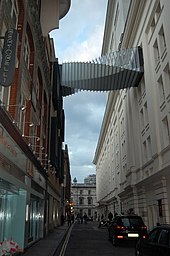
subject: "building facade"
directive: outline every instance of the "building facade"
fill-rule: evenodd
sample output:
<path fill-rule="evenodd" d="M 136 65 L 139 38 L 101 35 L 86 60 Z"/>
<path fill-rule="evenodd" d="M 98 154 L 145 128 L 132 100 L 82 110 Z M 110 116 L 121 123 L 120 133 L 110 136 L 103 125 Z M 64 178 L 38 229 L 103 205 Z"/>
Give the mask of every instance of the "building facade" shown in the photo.
<path fill-rule="evenodd" d="M 64 208 L 63 215 L 67 216 L 71 209 L 70 208 L 71 192 L 71 180 L 70 167 L 70 163 L 68 149 L 68 145 L 65 145 L 64 156 L 64 173 L 65 177 L 64 180 L 64 185 L 63 189 L 64 197 L 63 197 L 64 199 L 63 204 Z"/>
<path fill-rule="evenodd" d="M 89 219 L 90 218 L 96 219 L 97 217 L 97 209 L 96 190 L 96 185 L 94 184 L 90 184 L 80 183 L 74 182 L 71 187 L 71 200 L 73 208 L 72 207 L 72 211 L 76 217 L 79 213 L 81 217 L 82 216 L 86 213 Z"/>
<path fill-rule="evenodd" d="M 141 215 L 149 228 L 153 227 L 157 222 L 162 223 L 170 223 L 170 176 L 169 172 L 170 166 L 170 118 L 169 114 L 170 108 L 170 71 L 169 67 L 170 55 L 169 21 L 168 17 L 170 9 L 170 1 L 166 0 L 159 0 L 153 1 L 149 0 L 141 1 L 130 0 L 126 1 L 120 0 L 109 0 L 107 11 L 104 37 L 103 42 L 102 54 L 138 46 L 142 47 L 144 64 L 144 75 L 137 88 L 113 91 L 108 94 L 107 104 L 94 159 L 96 167 L 97 200 L 99 204 L 99 210 L 107 215 L 109 211 L 116 213 L 126 213 L 132 207 L 136 214 Z"/>
<path fill-rule="evenodd" d="M 68 11 L 70 7 L 70 1 L 48 1 L 26 1 L 2 0 L 0 3 L 0 31 L 1 35 L 0 46 L 0 59 L 1 63 L 0 74 L 0 183 L 0 239 L 1 243 L 5 239 L 11 239 L 19 244 L 19 248 L 23 249 L 40 239 L 55 227 L 60 224 L 62 193 L 62 186 L 64 178 L 64 153 L 62 147 L 64 140 L 64 112 L 62 104 L 62 96 L 60 86 L 60 74 L 58 64 L 55 57 L 53 41 L 48 34 L 51 30 L 58 27 L 59 21 Z M 10 76 L 13 70 L 15 71 L 13 77 Z"/>
<path fill-rule="evenodd" d="M 96 186 L 96 175 L 95 174 L 92 174 L 88 175 L 88 176 L 84 178 L 84 184 L 95 184 Z"/>

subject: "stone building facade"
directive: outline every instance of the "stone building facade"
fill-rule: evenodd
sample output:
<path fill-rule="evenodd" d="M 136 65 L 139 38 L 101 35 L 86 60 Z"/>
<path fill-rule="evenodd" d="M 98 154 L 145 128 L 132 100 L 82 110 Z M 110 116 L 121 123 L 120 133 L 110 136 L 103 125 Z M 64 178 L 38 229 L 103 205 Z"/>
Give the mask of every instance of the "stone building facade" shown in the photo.
<path fill-rule="evenodd" d="M 164 223 L 170 222 L 170 143 L 170 49 L 169 23 L 170 1 L 166 0 L 157 0 L 153 1 L 149 0 L 139 1 L 109 0 L 108 5 L 103 43 L 102 54 L 110 53 L 110 52 L 139 46 L 143 49 L 144 71 L 144 75 L 137 88 L 133 88 L 121 90 L 113 91 L 108 94 L 107 104 L 94 159 L 96 167 L 97 201 L 99 201 L 100 211 L 106 214 L 110 211 L 114 213 L 126 213 L 130 208 L 134 209 L 135 213 L 141 215 L 149 228 L 153 227 L 157 222 Z"/>
<path fill-rule="evenodd" d="M 93 219 L 96 219 L 97 217 L 97 204 L 98 206 L 96 199 L 96 185 L 94 184 L 90 184 L 80 183 L 74 182 L 71 187 L 71 200 L 73 204 L 72 212 L 73 212 L 76 217 L 79 213 L 81 217 L 82 216 L 86 213 L 88 217 L 89 218 L 93 217 Z"/>

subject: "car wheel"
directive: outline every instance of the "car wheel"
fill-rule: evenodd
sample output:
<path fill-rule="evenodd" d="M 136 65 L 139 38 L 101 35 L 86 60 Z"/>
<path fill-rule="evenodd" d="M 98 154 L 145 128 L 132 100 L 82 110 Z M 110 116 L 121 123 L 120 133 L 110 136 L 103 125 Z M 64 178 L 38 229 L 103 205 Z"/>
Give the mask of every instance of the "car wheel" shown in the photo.
<path fill-rule="evenodd" d="M 117 240 L 114 234 L 113 234 L 112 238 L 112 242 L 114 246 L 117 246 L 118 242 L 117 244 Z"/>

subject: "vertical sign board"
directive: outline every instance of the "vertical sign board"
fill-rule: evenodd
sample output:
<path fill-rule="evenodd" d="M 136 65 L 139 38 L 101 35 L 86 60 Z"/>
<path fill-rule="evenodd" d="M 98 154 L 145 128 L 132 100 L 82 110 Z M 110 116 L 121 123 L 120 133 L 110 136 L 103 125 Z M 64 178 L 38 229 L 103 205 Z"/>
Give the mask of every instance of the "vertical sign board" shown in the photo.
<path fill-rule="evenodd" d="M 0 85 L 6 87 L 10 86 L 13 82 L 15 71 L 16 56 L 18 41 L 18 33 L 16 29 L 10 28 L 12 29 L 7 30 L 5 34 L 3 50 L 2 51 L 2 60 L 0 70 Z"/>

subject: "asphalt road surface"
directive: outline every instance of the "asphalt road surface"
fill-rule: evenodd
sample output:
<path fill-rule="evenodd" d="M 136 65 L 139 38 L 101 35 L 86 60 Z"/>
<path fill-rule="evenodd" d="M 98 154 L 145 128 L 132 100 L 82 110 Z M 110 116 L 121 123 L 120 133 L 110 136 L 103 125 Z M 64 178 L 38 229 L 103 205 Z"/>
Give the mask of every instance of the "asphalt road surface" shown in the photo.
<path fill-rule="evenodd" d="M 98 223 L 96 222 L 89 222 L 86 224 L 79 224 L 76 222 L 71 227 L 67 236 L 64 244 L 62 248 L 62 251 L 59 256 L 95 256 L 93 255 L 101 256 L 99 255 L 106 256 L 114 256 L 133 256 L 135 255 L 134 250 L 134 245 L 130 244 L 122 244 L 118 247 L 114 247 L 111 242 L 108 238 L 107 228 L 98 228 Z"/>

